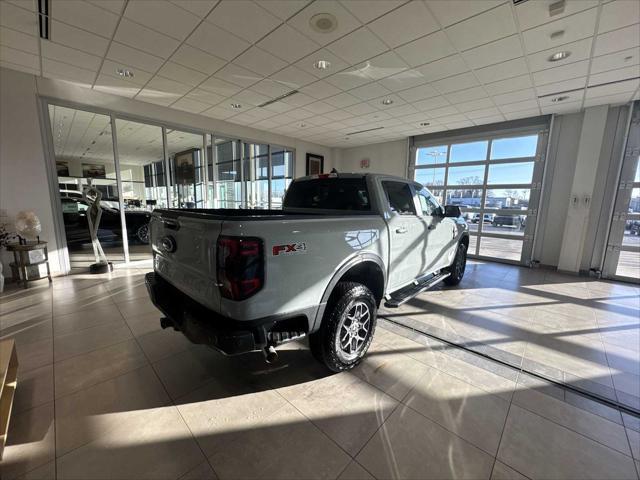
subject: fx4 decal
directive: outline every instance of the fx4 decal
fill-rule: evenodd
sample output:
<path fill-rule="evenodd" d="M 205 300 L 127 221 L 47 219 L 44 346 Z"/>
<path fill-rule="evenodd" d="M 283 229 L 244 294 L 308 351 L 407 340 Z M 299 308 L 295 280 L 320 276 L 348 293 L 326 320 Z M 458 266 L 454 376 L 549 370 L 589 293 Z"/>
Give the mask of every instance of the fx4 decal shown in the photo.
<path fill-rule="evenodd" d="M 298 243 L 278 245 L 274 245 L 272 249 L 272 256 L 286 255 L 301 254 L 306 254 L 307 250 L 306 243 Z"/>

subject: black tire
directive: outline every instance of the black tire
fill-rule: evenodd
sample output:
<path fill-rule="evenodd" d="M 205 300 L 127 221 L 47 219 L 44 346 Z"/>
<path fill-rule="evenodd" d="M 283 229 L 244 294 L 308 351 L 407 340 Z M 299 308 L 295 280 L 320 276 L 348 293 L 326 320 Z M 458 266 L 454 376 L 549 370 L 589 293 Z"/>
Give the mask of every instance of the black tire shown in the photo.
<path fill-rule="evenodd" d="M 364 285 L 354 282 L 339 282 L 334 290 L 327 305 L 320 329 L 316 332 L 310 335 L 309 341 L 312 354 L 320 362 L 333 372 L 339 372 L 349 370 L 358 365 L 368 350 L 374 335 L 377 318 L 377 302 L 371 291 Z M 347 355 L 346 351 L 338 346 L 340 332 L 348 332 L 352 324 L 356 326 L 354 332 L 358 335 L 364 332 L 362 339 L 355 338 L 355 345 L 352 338 L 347 339 L 349 349 L 353 351 L 351 355 Z M 348 315 L 358 311 L 365 311 L 360 305 L 365 305 L 368 310 L 368 330 L 364 331 L 367 319 L 354 324 Z M 364 328 L 357 328 L 361 323 Z M 352 322 L 348 325 L 344 325 L 348 321 Z M 363 314 L 359 319 L 366 318 Z"/>
<path fill-rule="evenodd" d="M 149 242 L 149 225 L 148 223 L 146 224 L 140 225 L 136 231 L 136 238 L 140 243 L 144 244 L 148 244 Z"/>
<path fill-rule="evenodd" d="M 443 280 L 443 283 L 449 286 L 455 286 L 459 284 L 462 279 L 464 275 L 466 265 L 467 249 L 466 245 L 463 243 L 459 243 L 454 259 L 450 267 L 444 270 L 449 272 L 451 276 L 449 276 Z"/>

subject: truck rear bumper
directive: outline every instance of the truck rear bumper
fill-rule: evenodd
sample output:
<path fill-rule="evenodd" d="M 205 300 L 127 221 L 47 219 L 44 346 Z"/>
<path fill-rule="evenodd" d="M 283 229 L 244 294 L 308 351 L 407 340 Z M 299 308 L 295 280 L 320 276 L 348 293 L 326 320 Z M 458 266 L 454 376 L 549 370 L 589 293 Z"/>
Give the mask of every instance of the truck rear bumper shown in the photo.
<path fill-rule="evenodd" d="M 305 332 L 294 332 L 282 331 L 278 328 L 278 324 L 290 318 L 268 318 L 249 321 L 240 321 L 231 319 L 211 310 L 196 302 L 154 272 L 146 273 L 145 280 L 146 286 L 153 304 L 166 316 L 160 321 L 163 328 L 171 327 L 183 333 L 192 343 L 209 345 L 228 355 L 240 354 L 262 349 L 268 345 L 273 345 L 304 336 Z"/>

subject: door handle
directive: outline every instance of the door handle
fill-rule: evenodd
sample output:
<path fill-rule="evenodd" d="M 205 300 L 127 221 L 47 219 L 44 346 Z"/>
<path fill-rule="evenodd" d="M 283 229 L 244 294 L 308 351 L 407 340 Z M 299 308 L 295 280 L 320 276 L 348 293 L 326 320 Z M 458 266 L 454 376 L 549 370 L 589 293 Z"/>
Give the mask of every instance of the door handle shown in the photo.
<path fill-rule="evenodd" d="M 397 234 L 403 234 L 407 233 L 407 229 L 404 227 L 399 227 L 401 228 L 396 228 L 396 230 L 395 230 Z"/>

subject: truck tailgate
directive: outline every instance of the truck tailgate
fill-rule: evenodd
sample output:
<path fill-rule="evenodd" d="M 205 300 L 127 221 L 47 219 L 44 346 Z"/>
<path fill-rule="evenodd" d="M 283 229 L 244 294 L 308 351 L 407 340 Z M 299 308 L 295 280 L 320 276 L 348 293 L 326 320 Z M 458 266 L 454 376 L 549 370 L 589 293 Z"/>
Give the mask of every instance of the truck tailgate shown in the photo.
<path fill-rule="evenodd" d="M 157 273 L 184 293 L 205 306 L 217 311 L 220 306 L 220 293 L 217 285 L 216 270 L 216 242 L 221 230 L 222 220 L 217 218 L 195 218 L 187 216 L 181 216 L 179 211 L 162 211 L 161 213 L 155 212 L 150 223 L 150 230 L 152 246 L 154 253 L 154 267 Z"/>

